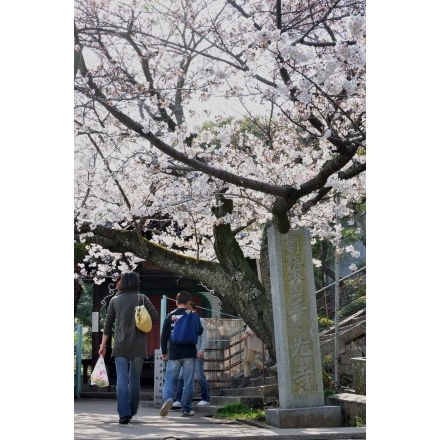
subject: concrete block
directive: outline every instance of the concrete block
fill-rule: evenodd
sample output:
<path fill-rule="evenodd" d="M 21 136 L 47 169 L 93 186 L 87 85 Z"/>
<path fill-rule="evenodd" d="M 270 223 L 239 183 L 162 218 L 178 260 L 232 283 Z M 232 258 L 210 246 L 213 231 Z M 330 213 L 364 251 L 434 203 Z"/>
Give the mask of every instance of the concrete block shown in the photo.
<path fill-rule="evenodd" d="M 352 363 L 352 370 L 353 382 L 352 387 L 356 392 L 357 394 L 366 395 L 366 357 L 357 357 L 351 359 Z"/>
<path fill-rule="evenodd" d="M 342 422 L 343 426 L 354 426 L 354 419 L 358 417 L 362 418 L 366 424 L 366 396 L 357 394 L 347 393 L 340 393 L 326 397 L 326 405 L 337 405 L 341 408 Z"/>
<path fill-rule="evenodd" d="M 317 407 L 312 407 L 285 409 L 275 408 L 266 410 L 266 423 L 279 428 L 314 428 L 337 427 L 341 427 L 341 408 L 338 406 L 321 406 Z"/>

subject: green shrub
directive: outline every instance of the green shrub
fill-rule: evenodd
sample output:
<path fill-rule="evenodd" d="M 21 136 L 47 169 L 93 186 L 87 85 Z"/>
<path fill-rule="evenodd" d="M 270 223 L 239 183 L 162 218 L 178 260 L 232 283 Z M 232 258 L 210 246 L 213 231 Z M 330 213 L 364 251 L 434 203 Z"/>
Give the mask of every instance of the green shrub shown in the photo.
<path fill-rule="evenodd" d="M 355 416 L 352 421 L 351 426 L 358 427 L 362 427 L 366 426 L 366 422 L 363 418 L 359 416 Z"/>
<path fill-rule="evenodd" d="M 332 395 L 336 394 L 336 390 L 333 388 L 334 389 L 324 388 L 324 398 L 325 398 Z"/>
<path fill-rule="evenodd" d="M 225 405 L 217 410 L 215 417 L 225 419 L 242 419 L 258 421 L 265 421 L 265 409 L 253 409 L 247 405 L 241 402 L 236 402 L 229 404 Z"/>
<path fill-rule="evenodd" d="M 325 388 L 329 389 L 334 388 L 334 382 L 332 378 L 328 372 L 323 368 L 322 369 L 323 382 L 324 388 Z"/>
<path fill-rule="evenodd" d="M 366 295 L 366 284 L 365 275 L 357 278 L 349 279 L 344 281 L 342 289 L 349 299 L 352 300 Z"/>
<path fill-rule="evenodd" d="M 338 315 L 340 320 L 344 319 L 349 316 L 366 307 L 366 295 L 362 296 L 361 296 L 348 304 L 341 308 Z"/>
<path fill-rule="evenodd" d="M 334 325 L 334 321 L 326 317 L 322 317 L 318 318 L 318 327 L 319 331 L 321 331 Z"/>

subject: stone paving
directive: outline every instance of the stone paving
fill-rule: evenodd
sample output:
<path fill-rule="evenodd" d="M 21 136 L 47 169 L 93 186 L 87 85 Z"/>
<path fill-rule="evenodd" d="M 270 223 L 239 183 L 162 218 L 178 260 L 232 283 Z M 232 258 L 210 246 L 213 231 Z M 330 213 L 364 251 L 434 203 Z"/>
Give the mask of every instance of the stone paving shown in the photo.
<path fill-rule="evenodd" d="M 197 412 L 197 407 L 194 408 L 196 414 L 192 417 L 182 417 L 178 410 L 170 410 L 166 417 L 161 417 L 153 401 L 141 401 L 138 413 L 128 425 L 119 425 L 115 399 L 75 399 L 74 406 L 74 440 L 104 440 L 157 439 L 167 440 L 208 438 L 214 440 L 230 440 L 242 438 L 260 440 L 276 438 L 281 439 L 334 440 L 351 439 L 366 439 L 366 428 L 345 427 L 341 428 L 301 428 L 283 429 L 263 424 L 249 424 L 236 421 L 226 421 L 212 417 L 207 417 L 205 412 Z"/>

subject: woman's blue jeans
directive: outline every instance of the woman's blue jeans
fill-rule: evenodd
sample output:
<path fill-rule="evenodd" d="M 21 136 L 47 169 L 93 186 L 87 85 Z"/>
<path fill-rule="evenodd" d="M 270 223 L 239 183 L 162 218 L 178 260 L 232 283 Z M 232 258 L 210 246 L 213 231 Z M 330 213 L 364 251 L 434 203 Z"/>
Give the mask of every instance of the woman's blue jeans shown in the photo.
<path fill-rule="evenodd" d="M 165 379 L 163 390 L 163 401 L 165 402 L 170 399 L 174 400 L 175 391 L 180 372 L 182 369 L 183 387 L 183 391 L 181 401 L 181 405 L 182 411 L 187 412 L 192 411 L 192 402 L 194 395 L 195 358 L 183 358 L 185 359 L 168 360 L 166 364 Z"/>
<path fill-rule="evenodd" d="M 204 372 L 204 364 L 205 360 L 203 359 L 195 359 L 195 376 L 197 380 L 200 387 L 201 395 L 201 400 L 208 402 L 210 401 L 209 384 L 206 379 Z M 181 401 L 184 385 L 183 377 L 183 373 L 181 369 L 179 377 L 177 384 L 177 389 L 176 400 Z"/>
<path fill-rule="evenodd" d="M 140 378 L 142 370 L 144 358 L 142 357 L 115 356 L 115 362 L 117 378 L 116 386 L 117 396 L 117 409 L 119 417 L 130 416 L 134 416 L 137 412 L 139 406 L 140 394 Z"/>

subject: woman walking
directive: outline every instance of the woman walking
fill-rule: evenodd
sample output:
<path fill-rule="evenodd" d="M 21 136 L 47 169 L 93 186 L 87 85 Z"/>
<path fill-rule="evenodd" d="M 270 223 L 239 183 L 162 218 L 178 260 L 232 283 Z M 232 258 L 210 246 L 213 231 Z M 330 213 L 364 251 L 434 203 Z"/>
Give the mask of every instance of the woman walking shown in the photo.
<path fill-rule="evenodd" d="M 107 340 L 114 330 L 114 339 L 111 357 L 115 359 L 117 381 L 116 385 L 117 397 L 117 408 L 120 424 L 127 424 L 138 411 L 140 396 L 140 380 L 144 359 L 147 355 L 147 336 L 135 326 L 135 307 L 144 303 L 153 321 L 159 317 L 156 309 L 147 296 L 139 293 L 140 283 L 139 275 L 134 272 L 129 272 L 122 275 L 116 286 L 118 291 L 117 295 L 110 300 L 107 311 L 102 340 L 99 351 L 99 356 L 105 356 Z"/>

